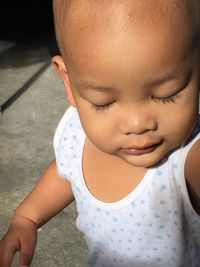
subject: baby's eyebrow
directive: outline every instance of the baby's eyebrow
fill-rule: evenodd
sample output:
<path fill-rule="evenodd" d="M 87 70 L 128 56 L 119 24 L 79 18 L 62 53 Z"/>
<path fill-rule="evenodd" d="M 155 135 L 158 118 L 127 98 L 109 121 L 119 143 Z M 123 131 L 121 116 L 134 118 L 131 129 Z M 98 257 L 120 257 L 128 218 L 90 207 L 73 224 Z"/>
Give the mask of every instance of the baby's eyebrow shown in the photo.
<path fill-rule="evenodd" d="M 145 86 L 143 87 L 151 87 L 161 85 L 169 81 L 175 80 L 183 78 L 187 75 L 188 77 L 188 71 L 184 70 L 177 70 L 179 71 L 174 71 L 167 73 L 162 76 L 159 77 L 154 80 L 149 81 L 145 82 Z M 101 92 L 106 92 L 110 91 L 115 92 L 120 91 L 120 89 L 113 87 L 99 85 L 92 81 L 84 81 L 77 83 L 77 89 L 91 90 L 95 90 Z"/>
<path fill-rule="evenodd" d="M 86 81 L 82 82 L 81 82 L 77 84 L 77 88 L 83 89 L 86 90 L 94 90 L 102 92 L 104 92 L 109 90 L 110 91 L 119 91 L 119 89 L 112 87 L 99 85 L 95 83 Z"/>
<path fill-rule="evenodd" d="M 182 78 L 186 76 L 186 73 L 188 73 L 188 71 L 181 69 L 183 70 L 173 71 L 168 73 L 152 81 L 147 82 L 147 85 L 145 86 L 149 87 L 161 85 L 169 81 L 170 81 Z"/>

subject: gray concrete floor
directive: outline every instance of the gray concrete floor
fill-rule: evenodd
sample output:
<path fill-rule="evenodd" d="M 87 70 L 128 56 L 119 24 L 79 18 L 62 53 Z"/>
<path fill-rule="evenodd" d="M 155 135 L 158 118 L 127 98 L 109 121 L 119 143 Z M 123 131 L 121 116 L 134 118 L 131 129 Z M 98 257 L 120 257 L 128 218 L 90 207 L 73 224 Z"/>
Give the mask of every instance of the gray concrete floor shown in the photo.
<path fill-rule="evenodd" d="M 52 68 L 49 55 L 45 46 L 24 45 L 24 43 L 18 44 L 5 41 L 0 41 L 0 103 L 7 103 L 0 119 L 0 237 L 4 234 L 9 224 L 10 219 L 14 210 L 21 201 L 33 187 L 45 168 L 54 157 L 52 142 L 55 129 L 62 115 L 68 106 L 62 84 Z M 84 260 L 86 253 L 86 247 L 83 238 L 76 228 L 75 224 L 76 216 L 76 211 L 75 204 L 71 204 L 69 207 L 58 215 L 43 227 L 39 233 L 38 243 L 32 265 L 34 267 L 80 267 L 85 266 Z M 21 88 L 23 93 L 18 98 L 14 96 L 14 102 L 5 102 Z M 18 255 L 17 255 L 12 266 L 18 266 Z M 37 72 L 42 68 L 44 69 L 38 75 Z"/>

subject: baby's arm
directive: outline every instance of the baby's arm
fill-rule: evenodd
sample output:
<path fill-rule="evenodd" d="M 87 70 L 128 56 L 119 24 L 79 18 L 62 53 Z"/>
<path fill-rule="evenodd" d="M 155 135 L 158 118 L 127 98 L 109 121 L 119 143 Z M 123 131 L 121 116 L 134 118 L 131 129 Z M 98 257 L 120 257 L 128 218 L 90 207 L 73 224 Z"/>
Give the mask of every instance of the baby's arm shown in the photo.
<path fill-rule="evenodd" d="M 187 159 L 186 157 L 185 173 L 188 190 L 191 202 L 196 212 L 200 214 L 200 140 L 194 144 L 188 154 Z"/>
<path fill-rule="evenodd" d="M 74 200 L 73 194 L 72 192 L 70 183 L 65 179 L 60 178 L 57 173 L 55 161 L 53 161 L 46 170 L 37 184 L 32 191 L 19 206 L 15 211 L 9 228 L 6 234 L 0 242 L 0 266 L 5 267 L 10 267 L 15 253 L 20 250 L 20 266 L 29 266 L 31 262 L 34 252 L 37 239 L 37 229 L 49 220 Z"/>

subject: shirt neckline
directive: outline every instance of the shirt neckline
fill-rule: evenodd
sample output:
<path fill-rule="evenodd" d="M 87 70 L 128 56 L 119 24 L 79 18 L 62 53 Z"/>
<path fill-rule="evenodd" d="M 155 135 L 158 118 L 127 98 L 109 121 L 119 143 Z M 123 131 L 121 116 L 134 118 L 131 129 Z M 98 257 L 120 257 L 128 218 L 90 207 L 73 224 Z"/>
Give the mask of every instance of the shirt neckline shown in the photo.
<path fill-rule="evenodd" d="M 85 179 L 83 173 L 83 155 L 84 147 L 86 140 L 86 136 L 83 130 L 83 134 L 80 143 L 78 154 L 78 159 L 79 167 L 78 165 L 79 170 L 80 178 L 81 183 L 85 191 L 85 193 L 90 200 L 92 202 L 97 206 L 104 209 L 109 210 L 114 210 L 119 209 L 132 203 L 138 198 L 139 198 L 141 194 L 142 194 L 149 184 L 153 182 L 153 177 L 155 177 L 156 169 L 157 168 L 149 168 L 140 182 L 128 195 L 119 200 L 115 202 L 105 202 L 96 198 L 90 191 L 86 184 Z"/>

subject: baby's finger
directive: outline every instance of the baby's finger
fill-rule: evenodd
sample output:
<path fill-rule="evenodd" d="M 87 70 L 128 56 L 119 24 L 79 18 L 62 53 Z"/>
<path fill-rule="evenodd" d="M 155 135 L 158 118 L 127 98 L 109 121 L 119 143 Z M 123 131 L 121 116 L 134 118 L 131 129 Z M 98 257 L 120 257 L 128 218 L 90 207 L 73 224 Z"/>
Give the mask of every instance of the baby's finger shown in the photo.
<path fill-rule="evenodd" d="M 20 266 L 22 266 L 27 267 L 31 265 L 32 259 L 33 258 L 36 244 L 36 240 L 29 240 L 29 242 L 24 242 L 21 247 L 20 258 Z"/>
<path fill-rule="evenodd" d="M 0 266 L 5 267 L 10 267 L 15 254 L 17 250 L 13 247 L 0 247 Z"/>
<path fill-rule="evenodd" d="M 26 267 L 30 266 L 32 261 L 33 255 L 33 253 L 23 252 L 22 254 L 21 252 L 20 259 L 20 267 Z"/>

